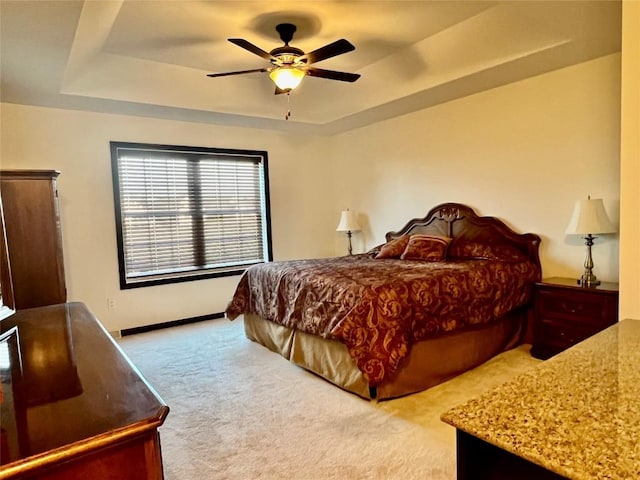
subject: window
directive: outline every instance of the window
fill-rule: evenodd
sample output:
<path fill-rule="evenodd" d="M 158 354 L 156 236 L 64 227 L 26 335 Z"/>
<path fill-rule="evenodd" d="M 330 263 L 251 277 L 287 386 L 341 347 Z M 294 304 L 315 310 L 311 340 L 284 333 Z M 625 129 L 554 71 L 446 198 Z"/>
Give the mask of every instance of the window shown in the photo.
<path fill-rule="evenodd" d="M 269 205 L 267 152 L 111 142 L 111 150 L 120 276 L 120 285 L 122 289 L 220 276 L 239 274 L 249 265 L 272 260 Z"/>

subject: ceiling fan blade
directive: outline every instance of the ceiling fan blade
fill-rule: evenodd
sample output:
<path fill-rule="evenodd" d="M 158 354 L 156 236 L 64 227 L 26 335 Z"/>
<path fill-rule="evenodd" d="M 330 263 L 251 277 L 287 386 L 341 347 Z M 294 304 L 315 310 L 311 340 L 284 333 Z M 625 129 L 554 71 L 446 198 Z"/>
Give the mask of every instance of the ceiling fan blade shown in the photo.
<path fill-rule="evenodd" d="M 257 55 L 267 60 L 271 61 L 271 60 L 275 58 L 271 56 L 271 54 L 263 50 L 255 45 L 244 39 L 236 38 L 229 38 L 228 41 Z"/>
<path fill-rule="evenodd" d="M 360 78 L 361 74 L 355 74 L 351 73 L 328 70 L 311 67 L 308 67 L 304 69 L 309 76 L 313 76 L 323 78 L 348 82 L 354 82 Z"/>
<path fill-rule="evenodd" d="M 306 58 L 308 64 L 319 62 L 326 59 L 349 52 L 355 50 L 355 46 L 345 39 L 341 39 L 317 49 L 304 55 L 302 58 Z"/>
<path fill-rule="evenodd" d="M 221 73 L 215 73 L 207 74 L 208 77 L 213 77 L 211 78 L 242 74 L 257 72 L 266 72 L 270 70 L 267 68 L 261 68 L 259 69 L 254 69 L 238 71 L 229 72 Z"/>

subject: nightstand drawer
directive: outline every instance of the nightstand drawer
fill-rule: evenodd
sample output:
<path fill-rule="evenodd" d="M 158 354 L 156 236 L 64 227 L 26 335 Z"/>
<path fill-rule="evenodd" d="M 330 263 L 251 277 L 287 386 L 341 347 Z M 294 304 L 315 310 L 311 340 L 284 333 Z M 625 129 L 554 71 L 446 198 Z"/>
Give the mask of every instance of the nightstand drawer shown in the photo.
<path fill-rule="evenodd" d="M 541 318 L 538 327 L 538 334 L 544 339 L 544 343 L 549 347 L 563 350 L 591 336 L 596 332 L 591 326 L 587 325 L 581 326 L 575 323 L 566 323 L 550 319 Z"/>
<path fill-rule="evenodd" d="M 587 322 L 596 325 L 600 325 L 611 322 L 607 319 L 610 315 L 611 309 L 616 307 L 617 299 L 605 297 L 598 295 L 593 295 L 577 293 L 573 294 L 564 292 L 561 295 L 556 292 L 548 291 L 538 291 L 538 311 L 541 317 L 553 317 L 567 320 L 573 323 L 577 322 Z"/>

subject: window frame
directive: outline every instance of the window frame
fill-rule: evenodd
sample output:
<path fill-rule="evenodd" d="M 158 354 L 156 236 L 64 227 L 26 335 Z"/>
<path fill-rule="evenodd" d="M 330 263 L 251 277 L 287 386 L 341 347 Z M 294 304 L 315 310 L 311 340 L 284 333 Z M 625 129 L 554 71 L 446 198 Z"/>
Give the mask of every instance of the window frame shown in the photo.
<path fill-rule="evenodd" d="M 263 213 L 263 233 L 266 243 L 264 263 L 273 261 L 268 163 L 268 151 L 256 150 L 189 146 L 111 141 L 110 145 L 116 233 L 120 290 L 176 283 L 221 277 L 240 275 L 250 266 L 261 262 L 253 262 L 239 265 L 235 267 L 218 267 L 197 269 L 192 272 L 174 272 L 160 278 L 156 275 L 148 275 L 151 278 L 132 281 L 127 275 L 124 243 L 125 245 L 121 200 L 118 149 L 169 152 L 181 152 L 195 157 L 205 155 L 217 155 L 245 157 L 258 157 L 262 166 L 262 185 L 264 206 Z"/>

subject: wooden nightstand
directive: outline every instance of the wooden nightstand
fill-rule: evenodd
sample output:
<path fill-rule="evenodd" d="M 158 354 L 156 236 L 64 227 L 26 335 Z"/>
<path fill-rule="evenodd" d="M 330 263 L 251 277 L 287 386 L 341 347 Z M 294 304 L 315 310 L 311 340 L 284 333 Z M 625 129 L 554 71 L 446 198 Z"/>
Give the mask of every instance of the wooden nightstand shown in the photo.
<path fill-rule="evenodd" d="M 534 338 L 531 353 L 537 358 L 546 359 L 593 335 L 618 321 L 618 283 L 604 283 L 596 287 L 582 287 L 578 285 L 576 279 L 554 277 L 543 280 L 535 285 L 534 294 Z"/>

